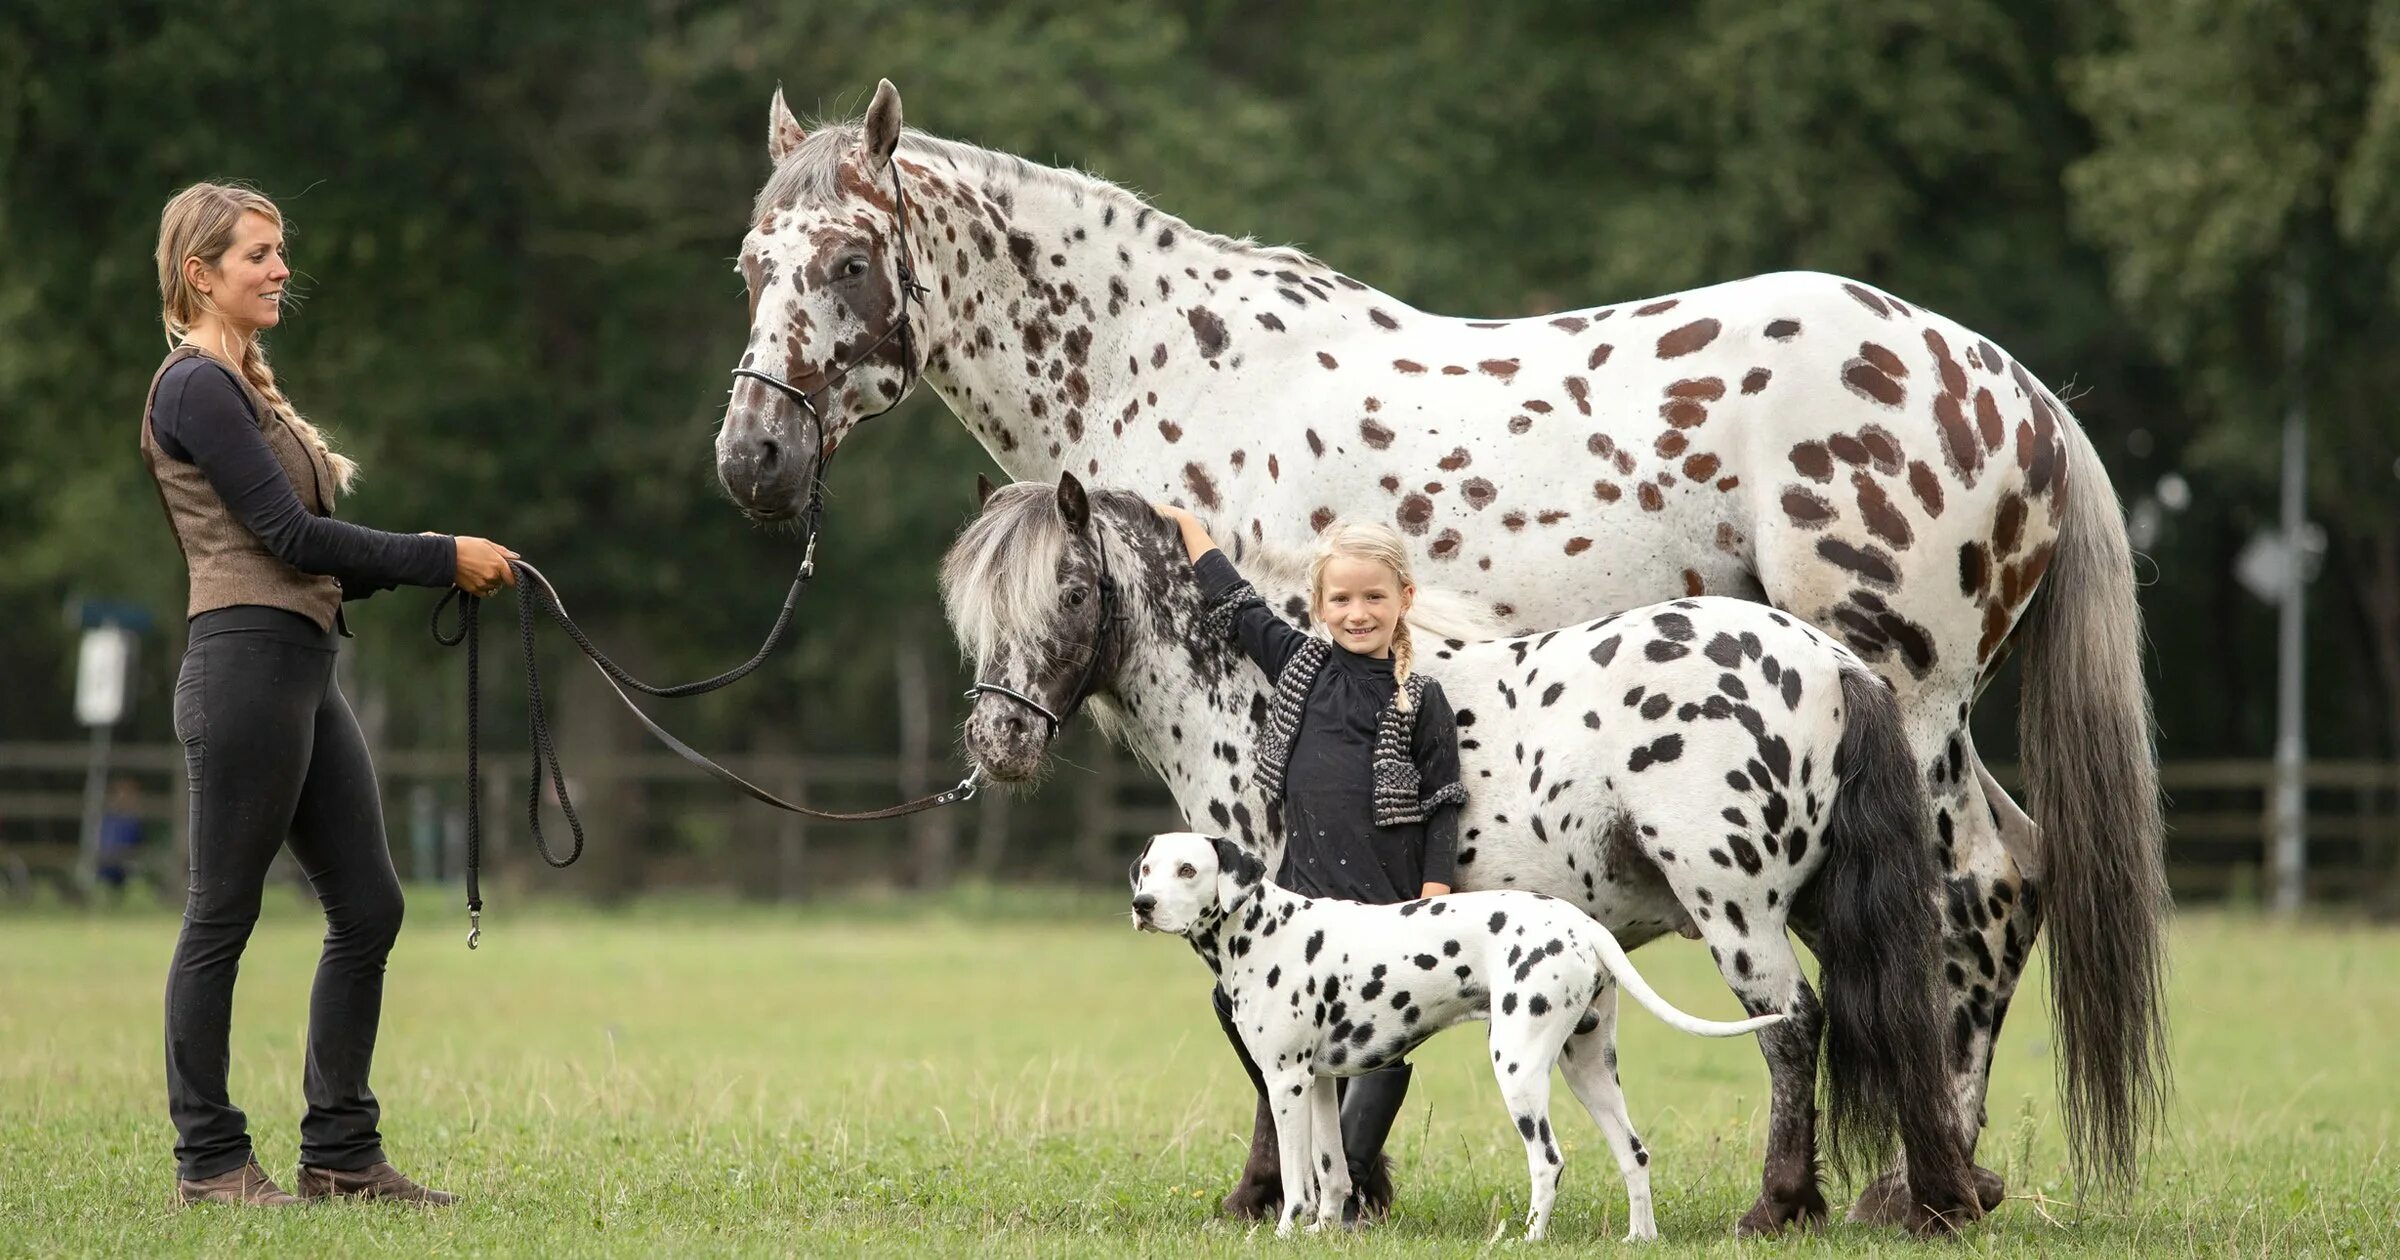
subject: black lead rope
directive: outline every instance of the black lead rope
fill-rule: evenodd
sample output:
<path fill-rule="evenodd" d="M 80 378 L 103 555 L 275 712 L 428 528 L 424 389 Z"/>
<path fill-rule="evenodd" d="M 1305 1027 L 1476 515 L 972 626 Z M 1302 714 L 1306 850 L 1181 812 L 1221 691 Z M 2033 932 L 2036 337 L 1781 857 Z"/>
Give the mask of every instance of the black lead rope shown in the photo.
<path fill-rule="evenodd" d="M 764 642 L 747 662 L 713 677 L 670 687 L 643 683 L 608 657 L 568 615 L 555 588 L 533 564 L 514 559 L 520 632 L 525 660 L 532 765 L 528 799 L 528 825 L 537 850 L 547 865 L 562 869 L 580 858 L 585 842 L 547 722 L 534 643 L 535 609 L 554 620 L 601 673 L 622 703 L 651 734 L 690 763 L 758 801 L 786 811 L 841 822 L 884 820 L 973 799 L 981 780 L 979 767 L 949 789 L 899 805 L 862 812 L 825 811 L 783 800 L 730 771 L 667 731 L 634 704 L 626 689 L 661 698 L 680 698 L 714 691 L 746 677 L 766 659 L 788 629 L 800 598 L 814 575 L 814 556 L 821 528 L 825 468 L 829 462 L 822 417 L 809 395 L 829 391 L 898 336 L 904 384 L 892 406 L 907 396 L 916 368 L 910 304 L 923 302 L 930 292 L 914 275 L 907 238 L 907 205 L 896 154 L 890 163 L 897 224 L 897 275 L 901 299 L 898 319 L 850 363 L 827 377 L 816 391 L 805 391 L 764 371 L 738 367 L 732 375 L 762 382 L 795 401 L 810 420 L 817 440 L 817 464 L 803 516 L 807 541 L 798 573 Z M 479 760 L 479 598 L 453 586 L 434 607 L 431 632 L 442 646 L 467 646 L 467 895 L 470 920 L 469 949 L 479 944 L 482 902 L 479 883 L 481 778 Z M 540 824 L 540 802 L 545 781 L 554 790 L 574 841 L 563 859 L 550 852 Z M 454 598 L 460 607 L 457 630 L 445 634 L 440 618 Z"/>

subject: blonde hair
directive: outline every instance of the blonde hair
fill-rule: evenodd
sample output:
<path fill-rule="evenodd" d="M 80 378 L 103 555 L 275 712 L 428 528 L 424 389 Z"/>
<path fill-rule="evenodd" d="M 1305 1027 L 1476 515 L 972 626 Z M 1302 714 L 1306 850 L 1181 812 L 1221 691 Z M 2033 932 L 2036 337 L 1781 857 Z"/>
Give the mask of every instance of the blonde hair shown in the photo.
<path fill-rule="evenodd" d="M 155 257 L 162 303 L 162 320 L 170 346 L 182 343 L 202 315 L 216 311 L 208 296 L 191 285 L 184 263 L 196 257 L 214 269 L 232 245 L 242 215 L 255 212 L 282 228 L 285 221 L 273 201 L 246 184 L 202 182 L 183 189 L 169 201 L 162 212 Z M 348 491 L 359 470 L 354 460 L 333 450 L 322 431 L 303 416 L 279 388 L 258 333 L 243 339 L 237 369 L 271 409 L 328 459 L 340 490 Z"/>
<path fill-rule="evenodd" d="M 1403 588 L 1416 588 L 1405 543 L 1392 527 L 1372 522 L 1334 522 L 1320 532 L 1317 548 L 1307 570 L 1313 612 L 1322 604 L 1324 571 L 1334 559 L 1351 559 L 1379 564 L 1391 571 Z M 1410 620 L 1404 613 L 1395 625 L 1391 648 L 1397 692 L 1396 703 L 1401 712 L 1409 712 L 1407 681 L 1413 671 L 1413 649 Z"/>

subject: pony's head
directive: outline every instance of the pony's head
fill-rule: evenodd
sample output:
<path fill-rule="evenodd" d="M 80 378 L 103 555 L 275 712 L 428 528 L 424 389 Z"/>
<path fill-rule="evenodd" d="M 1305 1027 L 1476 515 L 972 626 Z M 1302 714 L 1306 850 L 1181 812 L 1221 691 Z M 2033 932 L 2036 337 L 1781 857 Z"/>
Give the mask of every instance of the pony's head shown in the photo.
<path fill-rule="evenodd" d="M 897 404 L 920 373 L 926 351 L 923 327 L 909 327 L 908 259 L 893 164 L 903 128 L 899 92 L 885 79 L 862 120 L 804 130 L 777 91 L 770 105 L 769 150 L 775 169 L 758 196 L 737 264 L 748 291 L 751 330 L 716 444 L 719 480 L 739 508 L 758 520 L 788 519 L 800 512 L 822 463 L 857 422 Z"/>
<path fill-rule="evenodd" d="M 946 609 L 963 649 L 974 662 L 978 684 L 963 736 L 968 755 L 990 780 L 1009 782 L 1029 781 L 1039 773 L 1053 738 L 1087 698 L 1109 687 L 1126 657 L 1131 623 L 1128 588 L 1140 563 L 1101 518 L 1149 508 L 1131 496 L 1110 491 L 1091 497 L 1071 472 L 1052 486 L 1027 481 L 985 491 L 982 513 L 963 532 L 944 559 L 941 582 Z"/>

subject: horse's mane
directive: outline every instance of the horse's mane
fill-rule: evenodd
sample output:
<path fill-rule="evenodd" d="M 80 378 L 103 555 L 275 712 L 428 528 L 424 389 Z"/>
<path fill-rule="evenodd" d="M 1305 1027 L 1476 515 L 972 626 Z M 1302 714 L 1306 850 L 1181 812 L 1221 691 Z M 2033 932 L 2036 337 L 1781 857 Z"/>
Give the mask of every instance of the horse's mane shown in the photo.
<path fill-rule="evenodd" d="M 979 179 L 1011 186 L 1036 186 L 1064 192 L 1078 208 L 1089 198 L 1112 203 L 1130 215 L 1147 214 L 1152 220 L 1228 253 L 1251 255 L 1287 266 L 1323 267 L 1317 260 L 1296 248 L 1264 246 L 1250 238 L 1228 236 L 1200 229 L 1152 205 L 1142 194 L 1080 170 L 1040 165 L 1020 157 L 903 128 L 901 154 L 942 161 Z M 838 199 L 840 163 L 858 147 L 864 130 L 862 119 L 810 122 L 804 139 L 777 166 L 754 201 L 753 224 L 770 209 L 803 203 L 820 204 Z"/>
<path fill-rule="evenodd" d="M 1059 602 L 1057 574 L 1071 535 L 1056 507 L 1056 487 L 1040 482 L 1017 482 L 994 490 L 981 515 L 964 529 L 943 560 L 940 582 L 945 608 L 963 650 L 980 661 L 1002 644 L 1039 645 L 1049 642 Z M 1456 592 L 1421 583 L 1408 621 L 1412 629 L 1434 639 L 1478 640 L 1501 637 L 1505 632 L 1486 606 Z M 1281 592 L 1305 593 L 1313 551 L 1253 546 L 1244 551 L 1239 563 L 1254 585 Z M 1089 492 L 1095 516 L 1138 522 L 1153 513 L 1146 499 L 1122 490 L 1096 489 Z M 1126 548 L 1120 529 L 1100 530 L 1112 573 L 1140 573 L 1139 560 Z M 1127 598 L 1139 598 L 1139 590 L 1128 589 Z"/>

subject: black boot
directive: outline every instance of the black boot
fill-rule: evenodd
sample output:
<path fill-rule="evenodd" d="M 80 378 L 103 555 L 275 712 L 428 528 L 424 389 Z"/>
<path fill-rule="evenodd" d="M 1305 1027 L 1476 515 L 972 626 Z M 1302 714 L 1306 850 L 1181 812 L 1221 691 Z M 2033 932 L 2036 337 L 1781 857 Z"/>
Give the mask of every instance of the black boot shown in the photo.
<path fill-rule="evenodd" d="M 1275 1131 L 1261 1071 L 1254 1062 L 1233 1023 L 1230 1000 L 1220 988 L 1212 992 L 1213 1006 L 1222 1031 L 1230 1042 L 1256 1092 L 1257 1102 L 1251 1151 L 1234 1188 L 1221 1201 L 1221 1210 L 1237 1219 L 1262 1220 L 1274 1217 L 1281 1207 L 1283 1195 Z"/>
<path fill-rule="evenodd" d="M 1408 1089 L 1413 1068 L 1404 1061 L 1350 1080 L 1342 1100 L 1340 1127 L 1354 1192 L 1344 1208 L 1344 1225 L 1378 1222 L 1389 1215 L 1395 1195 L 1384 1147 Z"/>

